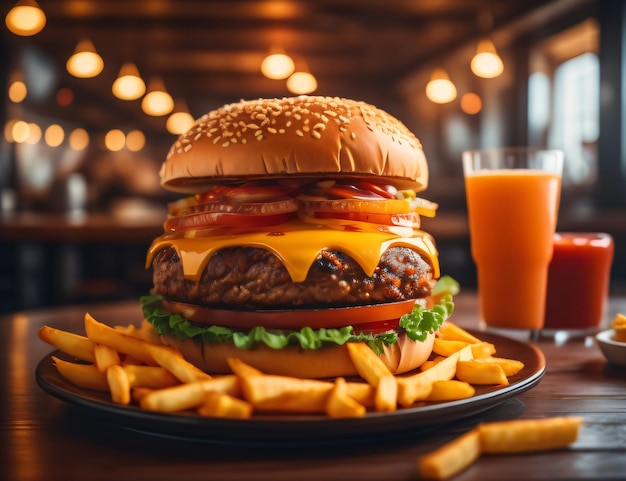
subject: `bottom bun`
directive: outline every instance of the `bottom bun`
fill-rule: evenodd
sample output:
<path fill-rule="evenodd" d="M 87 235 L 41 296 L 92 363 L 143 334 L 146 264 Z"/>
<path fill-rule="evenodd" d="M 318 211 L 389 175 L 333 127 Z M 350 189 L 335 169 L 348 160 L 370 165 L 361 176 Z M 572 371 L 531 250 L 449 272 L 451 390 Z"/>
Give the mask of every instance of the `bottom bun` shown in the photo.
<path fill-rule="evenodd" d="M 232 342 L 222 344 L 197 342 L 191 339 L 181 340 L 170 335 L 162 335 L 161 341 L 179 350 L 185 359 L 207 372 L 213 374 L 225 374 L 231 372 L 227 362 L 228 357 L 237 358 L 267 374 L 272 374 L 306 378 L 327 378 L 358 375 L 345 346 L 333 346 L 315 350 L 308 350 L 295 347 L 290 347 L 277 350 L 264 346 L 247 349 L 237 349 Z M 398 336 L 398 343 L 385 347 L 385 351 L 380 357 L 392 373 L 397 374 L 406 373 L 422 365 L 431 355 L 435 334 L 430 334 L 424 342 L 414 341 L 403 334 Z"/>

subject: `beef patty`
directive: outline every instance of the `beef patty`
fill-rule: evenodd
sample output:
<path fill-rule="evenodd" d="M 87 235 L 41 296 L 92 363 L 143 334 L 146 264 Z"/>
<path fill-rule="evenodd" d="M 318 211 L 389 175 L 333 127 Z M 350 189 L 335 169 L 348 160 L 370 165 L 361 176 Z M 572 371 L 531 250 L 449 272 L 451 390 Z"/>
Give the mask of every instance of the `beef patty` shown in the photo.
<path fill-rule="evenodd" d="M 329 307 L 338 307 L 400 301 L 426 297 L 430 294 L 433 278 L 432 267 L 415 251 L 407 247 L 392 247 L 383 253 L 373 275 L 367 277 L 357 262 L 342 252 L 322 251 L 312 265 L 304 282 L 294 283 L 279 258 L 269 251 L 251 247 L 237 247 L 222 249 L 212 256 L 202 274 L 199 282 L 184 279 L 181 261 L 175 249 L 168 247 L 158 252 L 153 261 L 153 279 L 156 293 L 172 300 L 217 308 L 262 309 Z"/>

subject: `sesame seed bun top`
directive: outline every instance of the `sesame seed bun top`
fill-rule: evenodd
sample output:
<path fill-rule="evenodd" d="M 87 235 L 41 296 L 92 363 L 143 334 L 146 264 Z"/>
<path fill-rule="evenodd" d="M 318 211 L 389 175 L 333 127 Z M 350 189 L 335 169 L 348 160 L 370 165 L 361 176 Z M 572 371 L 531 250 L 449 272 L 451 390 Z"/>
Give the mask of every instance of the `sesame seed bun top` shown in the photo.
<path fill-rule="evenodd" d="M 257 179 L 293 177 L 335 178 L 340 177 L 376 177 L 399 188 L 408 188 L 418 191 L 425 190 L 428 182 L 428 167 L 421 143 L 401 122 L 384 111 L 366 103 L 346 99 L 315 96 L 302 96 L 290 98 L 253 100 L 226 105 L 199 118 L 191 129 L 179 137 L 170 150 L 160 172 L 162 185 L 169 190 L 187 193 L 198 193 L 217 183 Z"/>

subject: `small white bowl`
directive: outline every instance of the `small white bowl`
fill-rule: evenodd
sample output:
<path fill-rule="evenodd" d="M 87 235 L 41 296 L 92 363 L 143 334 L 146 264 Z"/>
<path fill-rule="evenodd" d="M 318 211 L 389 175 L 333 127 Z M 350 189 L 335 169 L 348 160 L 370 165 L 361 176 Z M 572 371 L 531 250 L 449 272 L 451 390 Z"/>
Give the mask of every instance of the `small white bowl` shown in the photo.
<path fill-rule="evenodd" d="M 600 349 L 610 363 L 623 367 L 626 367 L 626 342 L 619 342 L 614 340 L 615 331 L 613 329 L 609 329 L 596 334 L 596 340 Z"/>

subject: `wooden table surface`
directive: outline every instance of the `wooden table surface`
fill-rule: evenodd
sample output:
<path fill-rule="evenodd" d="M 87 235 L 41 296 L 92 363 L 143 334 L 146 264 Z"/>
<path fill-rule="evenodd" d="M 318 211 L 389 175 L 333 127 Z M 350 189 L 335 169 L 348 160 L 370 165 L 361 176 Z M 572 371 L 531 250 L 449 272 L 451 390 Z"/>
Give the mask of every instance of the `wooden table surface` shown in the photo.
<path fill-rule="evenodd" d="M 87 310 L 104 323 L 126 324 L 140 320 L 140 308 L 137 302 L 59 308 L 0 316 L 3 329 L 0 343 L 0 479 L 13 481 L 32 480 L 129 480 L 138 481 L 219 479 L 224 480 L 407 480 L 418 479 L 415 463 L 418 457 L 483 421 L 567 415 L 584 416 L 584 424 L 577 443 L 565 450 L 529 454 L 484 456 L 454 480 L 617 479 L 626 479 L 626 370 L 608 365 L 591 336 L 556 343 L 553 338 L 544 336 L 534 343 L 545 355 L 547 366 L 545 375 L 535 387 L 480 414 L 398 437 L 374 435 L 349 443 L 332 443 L 328 446 L 220 445 L 158 436 L 127 430 L 114 418 L 102 416 L 95 410 L 66 403 L 44 392 L 35 381 L 35 367 L 52 349 L 37 338 L 37 331 L 43 324 L 82 333 L 83 314 Z M 478 329 L 477 300 L 472 292 L 457 296 L 454 320 L 460 325 Z M 606 319 L 618 312 L 626 312 L 626 298 L 613 298 Z"/>

